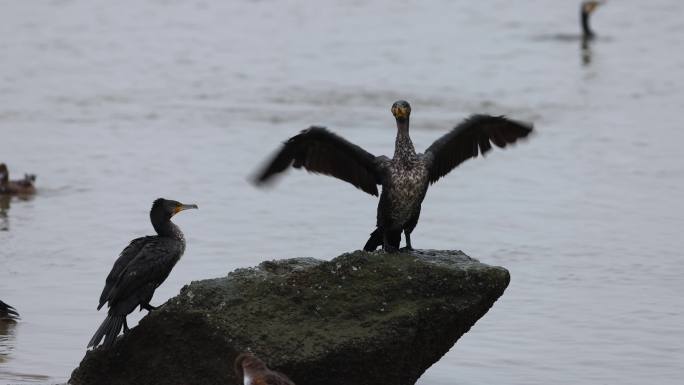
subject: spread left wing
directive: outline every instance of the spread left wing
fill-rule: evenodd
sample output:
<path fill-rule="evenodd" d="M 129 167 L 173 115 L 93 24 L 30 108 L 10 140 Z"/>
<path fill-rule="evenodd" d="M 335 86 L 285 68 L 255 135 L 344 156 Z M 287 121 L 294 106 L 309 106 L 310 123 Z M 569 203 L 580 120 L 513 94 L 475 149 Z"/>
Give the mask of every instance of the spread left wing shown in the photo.
<path fill-rule="evenodd" d="M 277 174 L 281 173 L 291 166 L 295 168 L 304 168 L 311 172 L 332 176 L 349 183 L 367 193 L 378 196 L 377 184 L 381 184 L 381 173 L 379 159 L 362 148 L 333 133 L 322 127 L 313 126 L 288 140 L 283 145 L 281 149 L 259 173 L 255 180 L 258 185 L 264 184 Z"/>
<path fill-rule="evenodd" d="M 468 159 L 477 157 L 480 153 L 484 155 L 492 149 L 492 143 L 496 146 L 502 148 L 528 136 L 533 131 L 533 125 L 512 120 L 502 116 L 474 115 L 465 120 L 435 142 L 426 150 L 425 154 L 428 158 L 429 180 L 431 184 L 447 174 L 456 167 Z"/>

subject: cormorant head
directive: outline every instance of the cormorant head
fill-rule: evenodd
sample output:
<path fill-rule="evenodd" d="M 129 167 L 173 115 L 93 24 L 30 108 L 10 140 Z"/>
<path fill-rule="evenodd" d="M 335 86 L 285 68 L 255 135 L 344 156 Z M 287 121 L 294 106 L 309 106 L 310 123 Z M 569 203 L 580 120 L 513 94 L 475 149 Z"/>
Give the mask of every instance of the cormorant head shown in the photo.
<path fill-rule="evenodd" d="M 198 206 L 194 204 L 183 204 L 177 201 L 164 199 L 165 198 L 159 198 L 154 201 L 150 214 L 153 219 L 169 219 L 181 211 L 189 209 L 198 209 Z"/>
<path fill-rule="evenodd" d="M 253 372 L 254 371 L 259 371 L 268 369 L 265 363 L 260 359 L 250 352 L 244 352 L 239 355 L 236 359 L 234 364 L 234 368 L 236 375 L 239 379 L 243 379 L 245 371 Z"/>
<path fill-rule="evenodd" d="M 0 183 L 7 183 L 9 178 L 9 174 L 7 166 L 4 163 L 0 163 Z"/>
<path fill-rule="evenodd" d="M 590 26 L 589 20 L 590 16 L 595 10 L 599 6 L 605 2 L 602 0 L 592 0 L 590 1 L 585 1 L 581 3 L 581 7 L 580 18 L 583 35 L 583 39 L 592 39 L 595 35 Z"/>
<path fill-rule="evenodd" d="M 604 3 L 604 1 L 598 1 L 592 0 L 590 1 L 586 1 L 582 2 L 581 6 L 581 10 L 582 14 L 584 14 L 588 15 L 595 11 L 596 8 Z"/>
<path fill-rule="evenodd" d="M 408 102 L 403 100 L 399 100 L 393 104 L 391 109 L 392 113 L 397 121 L 400 122 L 407 121 L 409 118 L 411 112 L 411 108 Z"/>

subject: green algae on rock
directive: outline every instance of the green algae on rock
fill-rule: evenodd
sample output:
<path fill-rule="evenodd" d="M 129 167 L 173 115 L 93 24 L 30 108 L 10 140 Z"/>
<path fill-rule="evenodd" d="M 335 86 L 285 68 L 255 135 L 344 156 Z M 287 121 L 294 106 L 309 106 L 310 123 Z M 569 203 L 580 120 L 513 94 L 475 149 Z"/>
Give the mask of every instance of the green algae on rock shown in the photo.
<path fill-rule="evenodd" d="M 74 385 L 177 384 L 238 385 L 232 369 L 233 360 L 240 352 L 250 350 L 266 361 L 269 366 L 285 373 L 299 385 L 359 385 L 414 384 L 423 372 L 442 357 L 475 322 L 485 314 L 506 288 L 510 279 L 507 269 L 482 264 L 459 251 L 422 250 L 396 254 L 356 252 L 344 254 L 330 261 L 300 258 L 264 262 L 255 268 L 239 269 L 222 278 L 193 282 L 158 310 L 150 313 L 127 335 L 119 338 L 111 350 L 97 349 L 87 353 L 80 365 L 73 373 L 69 383 Z"/>

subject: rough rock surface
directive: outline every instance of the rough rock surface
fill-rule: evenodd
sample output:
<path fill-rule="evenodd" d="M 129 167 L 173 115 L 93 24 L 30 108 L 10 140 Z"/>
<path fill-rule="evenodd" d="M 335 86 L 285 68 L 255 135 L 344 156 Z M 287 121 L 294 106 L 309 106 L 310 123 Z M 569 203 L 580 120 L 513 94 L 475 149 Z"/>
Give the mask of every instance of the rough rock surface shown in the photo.
<path fill-rule="evenodd" d="M 73 373 L 69 383 L 74 385 L 91 384 L 238 385 L 233 373 L 233 361 L 239 352 L 251 350 L 267 362 L 271 368 L 284 372 L 298 385 L 392 385 L 414 384 L 423 372 L 442 357 L 477 320 L 484 315 L 506 288 L 510 279 L 507 269 L 482 264 L 459 251 L 424 250 L 397 254 L 355 252 L 342 255 L 330 261 L 301 258 L 263 262 L 257 268 L 239 269 L 222 278 L 193 282 L 158 310 L 152 312 L 108 351 L 100 348 L 87 353 L 80 365 Z"/>

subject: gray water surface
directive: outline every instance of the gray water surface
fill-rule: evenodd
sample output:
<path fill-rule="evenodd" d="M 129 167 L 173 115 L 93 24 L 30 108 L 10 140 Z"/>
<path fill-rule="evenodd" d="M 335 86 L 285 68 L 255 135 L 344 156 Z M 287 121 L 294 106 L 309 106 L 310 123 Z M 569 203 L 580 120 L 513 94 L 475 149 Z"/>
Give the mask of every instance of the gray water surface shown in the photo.
<path fill-rule="evenodd" d="M 0 157 L 15 175 L 36 172 L 39 192 L 32 200 L 11 200 L 0 211 L 0 298 L 18 309 L 23 319 L 13 327 L 0 329 L 0 383 L 64 383 L 85 353 L 85 345 L 105 315 L 95 309 L 106 275 L 117 255 L 130 239 L 153 232 L 147 216 L 152 200 L 160 196 L 198 204 L 201 209 L 176 216 L 188 240 L 186 254 L 156 293 L 153 304 L 161 304 L 189 281 L 223 275 L 237 267 L 252 266 L 267 258 L 306 257 L 328 258 L 362 247 L 375 222 L 376 199 L 332 178 L 291 171 L 273 190 L 260 191 L 246 180 L 280 142 L 311 124 L 323 124 L 375 154 L 393 154 L 395 128 L 389 108 L 397 98 L 412 102 L 412 137 L 420 151 L 466 116 L 480 111 L 534 122 L 538 132 L 529 142 L 466 163 L 430 188 L 413 241 L 417 248 L 460 249 L 485 263 L 508 267 L 513 278 L 507 291 L 487 315 L 421 378 L 420 385 L 541 384 L 679 384 L 684 373 L 683 215 L 684 178 L 682 113 L 684 104 L 684 1 L 613 1 L 597 11 L 592 23 L 600 38 L 583 52 L 578 41 L 553 37 L 579 31 L 576 1 L 232 1 L 1 1 L 0 11 Z M 144 312 L 130 318 L 133 326 Z"/>

